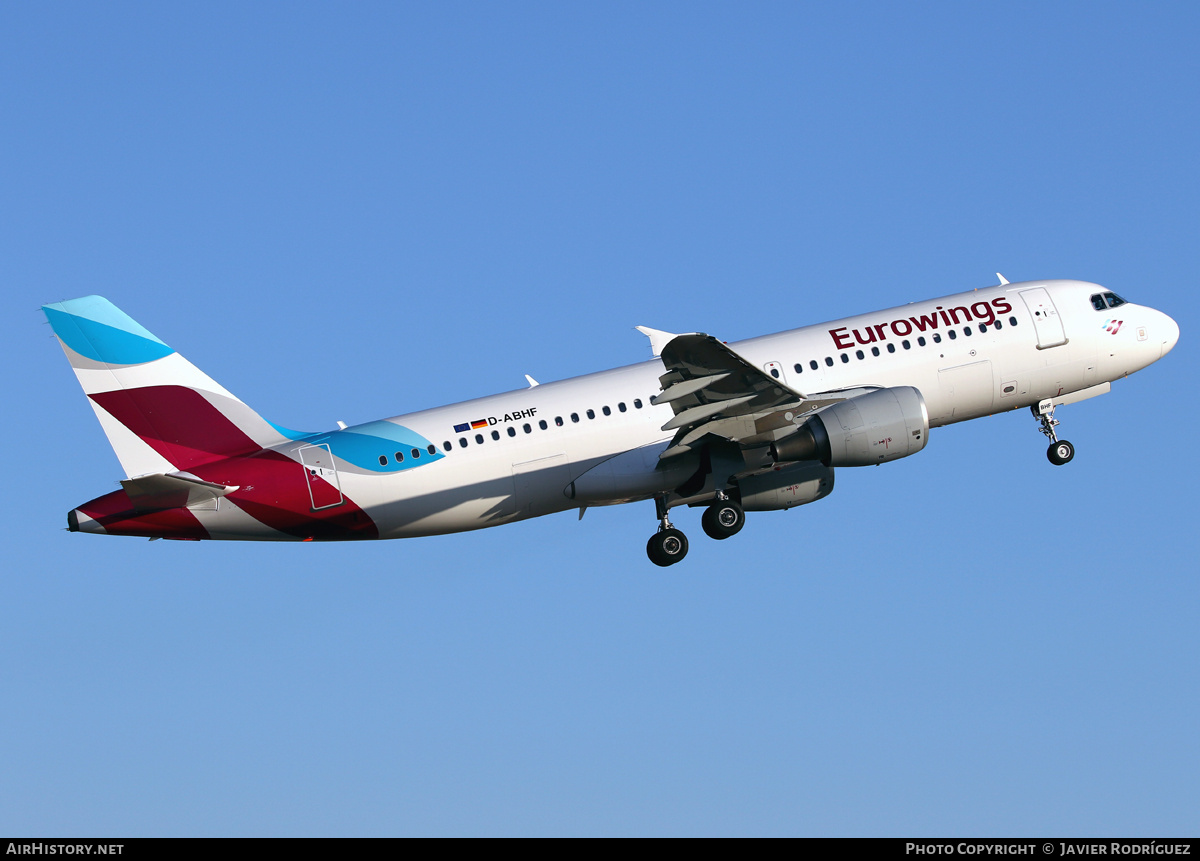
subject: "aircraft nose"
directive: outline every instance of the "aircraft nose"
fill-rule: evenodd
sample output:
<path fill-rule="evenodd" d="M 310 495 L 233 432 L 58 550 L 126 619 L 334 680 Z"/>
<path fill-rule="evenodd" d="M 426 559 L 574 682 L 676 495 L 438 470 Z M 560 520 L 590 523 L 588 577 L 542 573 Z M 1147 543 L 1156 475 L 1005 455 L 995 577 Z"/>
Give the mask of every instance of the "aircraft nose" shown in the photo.
<path fill-rule="evenodd" d="M 1163 313 L 1164 329 L 1160 357 L 1165 355 L 1173 349 L 1177 342 L 1180 334 L 1179 327 L 1175 320 Z"/>

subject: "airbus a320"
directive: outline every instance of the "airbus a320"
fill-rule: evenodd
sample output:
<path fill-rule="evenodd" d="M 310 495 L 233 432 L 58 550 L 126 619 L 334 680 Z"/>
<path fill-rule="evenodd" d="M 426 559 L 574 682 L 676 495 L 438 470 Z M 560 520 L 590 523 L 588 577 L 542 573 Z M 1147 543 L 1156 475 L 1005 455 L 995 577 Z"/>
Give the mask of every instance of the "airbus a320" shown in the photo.
<path fill-rule="evenodd" d="M 1012 283 L 1002 278 L 995 286 L 732 343 L 702 333 L 676 334 L 638 326 L 650 338 L 653 360 L 541 385 L 529 377 L 529 388 L 332 430 L 302 433 L 268 421 L 104 298 L 89 296 L 42 307 L 126 474 L 120 489 L 81 505 L 67 514 L 70 531 L 151 538 L 316 541 L 405 538 L 473 530 L 574 509 L 653 500 L 658 527 L 647 543 L 648 558 L 660 567 L 678 563 L 688 553 L 688 541 L 669 516 L 679 506 L 700 507 L 705 534 L 721 541 L 740 532 L 748 512 L 788 509 L 820 500 L 833 490 L 836 468 L 875 465 L 915 454 L 926 447 L 931 428 L 1028 407 L 1049 442 L 1047 457 L 1056 466 L 1071 462 L 1076 450 L 1057 433 L 1056 408 L 1109 392 L 1111 383 L 1154 363 L 1175 346 L 1180 330 L 1170 316 L 1091 283 L 1063 279 Z"/>

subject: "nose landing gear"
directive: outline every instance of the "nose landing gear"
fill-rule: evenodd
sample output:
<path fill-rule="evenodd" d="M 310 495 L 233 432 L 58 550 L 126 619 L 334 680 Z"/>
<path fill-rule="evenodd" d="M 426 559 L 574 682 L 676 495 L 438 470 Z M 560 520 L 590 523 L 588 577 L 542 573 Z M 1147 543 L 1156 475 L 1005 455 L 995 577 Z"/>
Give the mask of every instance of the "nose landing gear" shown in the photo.
<path fill-rule="evenodd" d="M 1068 441 L 1058 439 L 1055 429 L 1060 423 L 1054 416 L 1054 406 L 1053 401 L 1046 399 L 1037 404 L 1030 407 L 1032 413 L 1040 424 L 1040 431 L 1051 441 L 1047 451 L 1047 456 L 1050 462 L 1055 465 L 1064 465 L 1073 459 L 1075 452 L 1073 444 Z"/>

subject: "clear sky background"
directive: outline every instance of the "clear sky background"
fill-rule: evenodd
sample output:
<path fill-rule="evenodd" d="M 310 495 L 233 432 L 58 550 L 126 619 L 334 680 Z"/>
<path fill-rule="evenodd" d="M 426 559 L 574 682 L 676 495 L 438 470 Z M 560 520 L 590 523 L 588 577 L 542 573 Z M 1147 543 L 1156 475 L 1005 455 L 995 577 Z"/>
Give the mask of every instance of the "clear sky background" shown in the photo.
<path fill-rule="evenodd" d="M 1189 3 L 192 4 L 7 3 L 0 7 L 0 259 L 8 487 L 0 526 L 0 832 L 51 835 L 739 835 L 1195 835 L 1200 815 L 1200 648 L 1195 436 L 1200 209 L 1200 6 Z M 65 533 L 66 511 L 113 488 L 123 475 L 39 310 L 41 303 L 102 293 L 274 422 L 314 431 L 521 387 L 649 358 L 638 324 L 738 339 L 994 283 L 996 269 L 1010 279 L 1090 279 L 1176 317 L 1183 334 L 1173 354 L 1097 399 L 1058 411 L 1077 458 L 1056 469 L 1027 410 L 934 431 L 924 453 L 877 469 L 841 470 L 832 497 L 795 511 L 755 514 L 735 540 L 706 540 L 694 510 L 675 518 L 694 540 L 685 563 L 660 571 L 643 554 L 655 524 L 651 503 L 559 515 L 466 535 L 360 545 L 151 542 Z"/>

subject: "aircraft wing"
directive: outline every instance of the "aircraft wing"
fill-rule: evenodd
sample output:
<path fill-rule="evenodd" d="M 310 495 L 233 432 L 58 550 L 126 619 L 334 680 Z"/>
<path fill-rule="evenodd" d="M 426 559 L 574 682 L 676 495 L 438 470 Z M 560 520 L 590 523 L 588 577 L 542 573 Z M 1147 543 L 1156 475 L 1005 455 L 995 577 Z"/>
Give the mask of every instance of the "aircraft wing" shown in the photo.
<path fill-rule="evenodd" d="M 801 416 L 852 396 L 851 392 L 830 392 L 810 397 L 791 388 L 741 356 L 715 337 L 701 333 L 675 335 L 661 347 L 660 355 L 667 372 L 660 377 L 661 392 L 651 400 L 656 404 L 670 403 L 675 415 L 661 429 L 677 431 L 671 445 L 659 457 L 663 459 L 694 450 L 713 437 L 737 443 L 743 447 L 766 445 L 795 431 Z"/>

